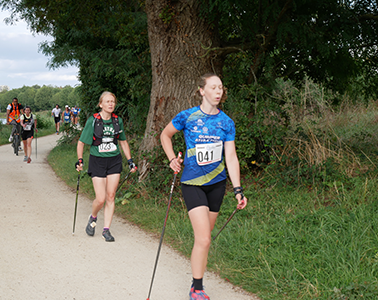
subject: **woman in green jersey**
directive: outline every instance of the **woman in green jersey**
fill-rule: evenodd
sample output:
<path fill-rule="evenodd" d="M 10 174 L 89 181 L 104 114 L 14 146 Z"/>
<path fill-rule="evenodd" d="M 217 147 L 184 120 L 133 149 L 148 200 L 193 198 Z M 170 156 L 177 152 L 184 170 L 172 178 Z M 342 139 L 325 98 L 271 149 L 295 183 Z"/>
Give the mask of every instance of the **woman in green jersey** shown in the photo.
<path fill-rule="evenodd" d="M 136 171 L 136 167 L 132 160 L 129 146 L 124 131 L 122 119 L 113 113 L 117 100 L 115 95 L 110 92 L 104 92 L 100 97 L 98 105 L 102 110 L 98 113 L 93 115 L 87 121 L 77 145 L 77 154 L 78 160 L 75 165 L 77 171 L 83 170 L 83 152 L 85 143 L 90 145 L 90 154 L 88 166 L 88 173 L 92 178 L 93 186 L 95 191 L 96 197 L 92 205 L 92 212 L 89 218 L 86 228 L 86 233 L 90 236 L 94 236 L 98 213 L 105 204 L 104 211 L 104 226 L 102 235 L 106 242 L 113 242 L 114 238 L 111 234 L 109 229 L 112 221 L 115 205 L 114 200 L 122 169 L 122 156 L 120 152 L 121 147 L 128 161 L 129 167 L 132 173 Z"/>

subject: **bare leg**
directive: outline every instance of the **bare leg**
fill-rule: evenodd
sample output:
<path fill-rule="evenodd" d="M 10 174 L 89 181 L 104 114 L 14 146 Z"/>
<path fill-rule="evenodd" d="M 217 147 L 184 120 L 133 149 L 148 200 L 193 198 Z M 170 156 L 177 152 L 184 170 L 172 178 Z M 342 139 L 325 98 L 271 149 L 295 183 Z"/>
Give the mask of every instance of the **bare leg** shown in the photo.
<path fill-rule="evenodd" d="M 104 227 L 106 228 L 110 228 L 110 227 L 113 217 L 115 205 L 115 196 L 120 177 L 120 174 L 113 174 L 107 176 L 106 189 L 106 201 L 104 211 Z"/>
<path fill-rule="evenodd" d="M 104 227 L 109 228 L 111 224 L 114 212 L 114 208 L 115 206 L 114 202 L 115 194 L 120 178 L 120 174 L 113 174 L 106 177 L 107 178 L 93 177 L 92 180 L 96 196 L 96 198 L 93 202 L 92 207 L 92 216 L 96 218 L 98 213 L 105 204 L 104 213 Z"/>
<path fill-rule="evenodd" d="M 22 143 L 23 141 L 24 155 L 28 157 L 29 157 L 27 153 L 28 148 L 27 141 L 28 140 L 23 140 Z"/>
<path fill-rule="evenodd" d="M 211 230 L 213 229 L 218 213 L 210 212 L 208 207 L 204 206 L 200 206 L 193 209 L 189 211 L 189 217 L 191 221 L 194 233 L 195 240 L 191 256 L 191 264 L 193 277 L 198 279 L 203 278 L 207 263 L 208 254 L 211 242 Z"/>
<path fill-rule="evenodd" d="M 100 211 L 104 204 L 106 199 L 106 178 L 94 177 L 92 179 L 93 186 L 95 191 L 96 197 L 92 204 L 92 215 L 93 217 L 97 217 L 98 212 Z"/>
<path fill-rule="evenodd" d="M 32 144 L 32 138 L 28 138 L 26 142 L 27 142 L 27 146 L 25 151 L 25 146 L 24 147 L 24 151 L 30 159 L 32 151 L 31 142 Z M 25 143 L 23 144 L 25 145 Z"/>

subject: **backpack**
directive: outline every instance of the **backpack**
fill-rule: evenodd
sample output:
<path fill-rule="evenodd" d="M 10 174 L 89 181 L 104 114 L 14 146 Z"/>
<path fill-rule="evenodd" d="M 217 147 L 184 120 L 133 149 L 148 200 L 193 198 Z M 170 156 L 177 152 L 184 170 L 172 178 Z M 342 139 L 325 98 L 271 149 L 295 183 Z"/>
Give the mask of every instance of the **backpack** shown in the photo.
<path fill-rule="evenodd" d="M 23 115 L 24 119 L 24 123 L 28 123 L 26 124 L 28 125 L 30 124 L 31 125 L 30 127 L 31 129 L 29 130 L 34 129 L 34 121 L 33 116 L 31 113 L 31 117 L 28 119 L 24 113 Z M 25 120 L 29 120 L 26 122 L 25 121 Z M 27 129 L 26 131 L 28 131 Z"/>
<path fill-rule="evenodd" d="M 22 108 L 23 110 L 23 107 L 19 102 L 18 105 L 18 109 L 20 112 Z M 13 105 L 14 107 L 13 103 L 8 104 L 11 106 L 10 110 L 10 114 L 13 110 Z"/>
<path fill-rule="evenodd" d="M 93 141 L 92 145 L 97 146 L 98 146 L 102 143 L 103 133 L 103 128 L 104 128 L 102 119 L 100 113 L 93 114 L 94 118 L 94 124 L 93 122 L 94 130 Z M 117 141 L 119 137 L 119 134 L 123 131 L 120 131 L 119 120 L 118 116 L 113 113 L 112 113 L 111 117 L 114 130 L 114 139 L 113 141 L 115 145 L 117 145 Z"/>

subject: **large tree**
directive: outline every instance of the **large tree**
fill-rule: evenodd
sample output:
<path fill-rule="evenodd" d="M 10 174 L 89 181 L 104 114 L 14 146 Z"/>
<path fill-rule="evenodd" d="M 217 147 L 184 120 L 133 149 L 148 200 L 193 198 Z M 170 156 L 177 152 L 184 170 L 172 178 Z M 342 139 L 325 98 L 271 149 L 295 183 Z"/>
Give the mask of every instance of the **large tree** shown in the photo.
<path fill-rule="evenodd" d="M 207 55 L 207 48 L 220 46 L 219 31 L 205 18 L 200 18 L 201 3 L 197 0 L 181 1 L 173 1 L 165 0 L 161 1 L 147 0 L 145 4 L 148 22 L 149 42 L 151 54 L 152 80 L 151 98 L 145 133 L 141 149 L 148 152 L 153 150 L 158 144 L 159 134 L 177 112 L 197 104 L 193 96 L 197 88 L 196 82 L 201 75 L 208 72 L 221 73 L 224 59 L 220 56 Z M 140 164 L 140 172 L 142 177 L 147 173 L 149 164 L 147 160 L 143 160 Z"/>

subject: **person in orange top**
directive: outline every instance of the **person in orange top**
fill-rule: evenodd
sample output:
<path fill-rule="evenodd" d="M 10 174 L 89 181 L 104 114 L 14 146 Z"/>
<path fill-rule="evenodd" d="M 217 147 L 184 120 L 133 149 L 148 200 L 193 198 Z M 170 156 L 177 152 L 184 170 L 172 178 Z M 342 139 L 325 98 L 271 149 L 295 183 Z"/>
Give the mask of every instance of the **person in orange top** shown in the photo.
<path fill-rule="evenodd" d="M 13 139 L 13 135 L 16 131 L 19 135 L 21 130 L 20 121 L 20 117 L 24 112 L 23 106 L 22 105 L 18 103 L 18 99 L 14 97 L 12 103 L 8 104 L 7 109 L 6 119 L 8 125 L 13 125 L 11 133 L 9 140 L 11 143 Z"/>

